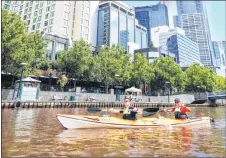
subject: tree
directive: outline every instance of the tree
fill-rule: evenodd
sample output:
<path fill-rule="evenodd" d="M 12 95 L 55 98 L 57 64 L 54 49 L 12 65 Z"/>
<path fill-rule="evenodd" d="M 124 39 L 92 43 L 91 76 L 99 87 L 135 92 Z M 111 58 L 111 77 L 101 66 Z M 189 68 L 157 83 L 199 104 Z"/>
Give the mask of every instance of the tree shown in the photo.
<path fill-rule="evenodd" d="M 44 60 L 45 46 L 46 46 L 42 37 L 39 31 L 37 31 L 34 33 L 28 33 L 26 29 L 26 25 L 24 23 L 21 19 L 19 15 L 15 14 L 3 9 L 2 12 L 2 60 L 1 58 L 2 66 L 1 65 L 2 71 L 3 71 L 11 73 L 15 75 L 19 74 L 21 70 L 19 69 L 22 62 L 26 62 L 27 64 L 24 75 L 31 73 L 32 69 L 30 68 L 33 67 L 33 70 L 40 61 Z"/>
<path fill-rule="evenodd" d="M 215 84 L 216 82 L 215 86 L 216 85 L 214 89 L 216 91 L 226 91 L 226 78 L 221 76 L 215 75 Z"/>
<path fill-rule="evenodd" d="M 24 50 L 26 35 L 26 26 L 22 20 L 21 20 L 20 16 L 14 13 L 10 13 L 9 11 L 2 9 L 2 31 L 1 29 L 2 35 L 2 40 L 1 45 L 2 47 L 1 52 L 2 50 L 1 61 L 1 70 L 5 72 L 13 73 L 17 74 L 21 71 L 18 71 L 18 67 L 20 67 L 20 60 L 19 62 L 14 60 L 13 57 L 16 54 L 24 54 Z"/>
<path fill-rule="evenodd" d="M 144 55 L 139 53 L 138 52 L 135 56 L 135 60 L 133 64 L 132 65 L 132 75 L 131 73 L 133 80 L 133 82 L 134 80 L 137 86 L 138 84 L 141 89 L 141 85 L 144 81 L 146 84 L 146 82 L 148 83 L 153 79 L 154 75 L 154 74 L 148 61 Z"/>
<path fill-rule="evenodd" d="M 85 42 L 84 40 L 78 40 L 80 41 L 75 41 L 72 48 L 68 51 L 62 51 L 59 56 L 57 60 L 57 63 L 61 72 L 67 72 L 68 76 L 68 77 L 76 79 L 74 81 L 74 87 L 76 83 L 76 80 L 79 80 L 83 78 L 85 74 L 85 70 L 86 72 L 89 68 L 88 66 L 89 64 L 91 56 L 92 58 L 92 53 L 90 45 Z"/>
<path fill-rule="evenodd" d="M 181 69 L 179 65 L 177 65 L 171 57 L 164 57 L 166 58 L 154 59 L 155 60 L 151 64 L 155 74 L 153 79 L 151 82 L 151 90 L 157 92 L 161 90 L 165 90 L 167 85 L 165 84 L 168 82 L 170 82 L 170 89 L 175 88 L 179 91 L 183 91 L 183 90 L 185 86 L 184 80 L 185 78 L 184 74 Z"/>
<path fill-rule="evenodd" d="M 60 84 L 61 89 L 67 84 L 68 80 L 69 79 L 65 76 L 67 75 L 61 75 L 59 80 L 56 82 Z"/>
<path fill-rule="evenodd" d="M 215 76 L 217 75 L 213 72 L 214 71 L 210 69 L 200 65 L 199 63 L 195 63 L 191 65 L 190 65 L 185 72 L 186 74 L 186 91 L 190 91 L 194 92 L 201 91 L 203 92 L 208 91 L 210 92 L 214 90 L 216 81 Z M 197 87 L 200 86 L 200 88 Z"/>
<path fill-rule="evenodd" d="M 118 74 L 121 78 L 125 78 L 125 76 L 127 76 L 122 74 L 123 70 L 122 66 L 123 64 L 123 60 L 125 60 L 125 53 L 124 49 L 120 46 L 116 45 L 112 45 L 112 47 L 105 46 L 105 47 L 101 49 L 97 55 L 96 54 L 95 59 L 96 63 L 94 72 L 95 72 L 97 78 L 99 78 L 106 86 L 106 91 L 108 94 L 108 90 L 109 84 L 113 84 L 116 80 L 116 74 Z"/>

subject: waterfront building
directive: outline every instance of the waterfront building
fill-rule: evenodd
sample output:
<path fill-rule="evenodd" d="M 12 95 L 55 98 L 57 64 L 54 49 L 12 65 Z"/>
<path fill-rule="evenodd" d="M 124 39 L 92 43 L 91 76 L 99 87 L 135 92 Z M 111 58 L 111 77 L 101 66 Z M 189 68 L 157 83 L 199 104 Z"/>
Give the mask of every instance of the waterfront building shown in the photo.
<path fill-rule="evenodd" d="M 183 30 L 179 28 L 174 28 L 176 29 L 172 29 L 167 32 L 161 33 L 159 39 L 160 41 L 161 53 L 164 54 L 168 53 L 173 54 L 175 55 L 176 63 L 180 65 L 183 68 L 187 67 L 193 63 L 200 63 L 200 61 L 199 48 L 197 43 L 185 36 L 184 30 Z"/>
<path fill-rule="evenodd" d="M 93 32 L 93 28 L 96 30 L 97 12 L 99 1 L 51 1 L 2 1 L 3 8 L 8 10 L 17 12 L 19 14 L 26 24 L 29 32 L 33 32 L 37 30 L 40 30 L 54 36 L 58 36 L 63 38 L 67 38 L 73 41 L 78 40 L 82 38 L 89 43 L 94 46 L 96 45 L 96 31 Z"/>
<path fill-rule="evenodd" d="M 177 7 L 178 15 L 177 19 L 175 16 L 174 20 L 174 24 L 178 25 L 185 31 L 185 35 L 189 38 L 198 43 L 200 54 L 200 59 L 202 64 L 206 66 L 208 66 L 214 68 L 216 64 L 215 58 L 212 45 L 210 32 L 209 28 L 208 19 L 204 2 L 202 1 L 177 1 Z"/>
<path fill-rule="evenodd" d="M 106 45 L 111 46 L 114 44 L 118 44 L 124 47 L 125 50 L 128 51 L 128 42 L 136 43 L 141 47 L 146 47 L 146 45 L 145 41 L 147 38 L 147 31 L 145 27 L 141 26 L 136 22 L 134 8 L 122 2 L 118 1 L 102 1 L 99 5 L 98 13 L 97 32 L 97 46 L 99 46 Z M 142 41 L 143 38 L 143 43 Z"/>
<path fill-rule="evenodd" d="M 148 46 L 151 42 L 151 28 L 158 27 L 158 26 L 162 26 L 166 25 L 169 26 L 168 14 L 168 10 L 166 5 L 164 4 L 158 3 L 158 4 L 150 6 L 136 7 L 135 6 L 135 11 L 136 17 L 138 20 L 139 24 L 146 27 L 147 28 L 148 36 Z"/>

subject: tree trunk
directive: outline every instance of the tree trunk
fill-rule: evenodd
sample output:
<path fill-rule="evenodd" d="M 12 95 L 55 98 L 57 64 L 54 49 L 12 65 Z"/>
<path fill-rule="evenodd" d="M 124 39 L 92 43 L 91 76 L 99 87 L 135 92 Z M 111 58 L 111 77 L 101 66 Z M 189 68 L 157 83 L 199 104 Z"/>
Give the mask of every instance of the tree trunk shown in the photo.
<path fill-rule="evenodd" d="M 109 84 L 107 82 L 106 87 L 106 92 L 108 95 L 108 90 Z"/>
<path fill-rule="evenodd" d="M 74 90 L 76 93 L 76 80 L 73 81 L 74 86 Z"/>

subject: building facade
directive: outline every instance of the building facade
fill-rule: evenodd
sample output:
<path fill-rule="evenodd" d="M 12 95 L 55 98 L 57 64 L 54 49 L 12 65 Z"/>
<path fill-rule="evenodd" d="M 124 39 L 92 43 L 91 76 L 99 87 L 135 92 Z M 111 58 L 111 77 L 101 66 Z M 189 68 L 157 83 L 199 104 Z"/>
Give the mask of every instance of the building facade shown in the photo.
<path fill-rule="evenodd" d="M 200 1 L 176 1 L 177 5 L 178 17 L 179 18 L 175 19 L 174 23 L 179 24 L 181 29 L 185 30 L 185 32 L 186 36 L 198 43 L 199 47 L 200 55 L 200 59 L 202 64 L 213 68 L 217 65 L 216 64 L 212 43 L 211 40 L 211 36 L 208 22 L 208 18 L 204 2 L 199 0 Z"/>
<path fill-rule="evenodd" d="M 193 63 L 196 62 L 196 63 L 200 63 L 200 59 L 199 50 L 198 44 L 187 37 L 185 35 L 184 31 L 179 28 L 174 28 L 176 29 L 172 29 L 167 32 L 163 33 L 160 34 L 160 42 L 161 48 L 162 48 L 169 53 L 175 54 L 176 62 L 178 64 L 182 67 L 187 67 Z"/>
<path fill-rule="evenodd" d="M 8 10 L 12 12 L 14 12 L 18 13 L 20 11 L 20 7 L 23 2 L 24 1 L 13 1 L 5 0 L 7 1 L 2 1 L 2 8 Z"/>
<path fill-rule="evenodd" d="M 54 36 L 58 36 L 63 38 L 67 38 L 73 41 L 78 40 L 82 38 L 89 43 L 94 46 L 96 46 L 96 32 L 91 29 L 96 26 L 97 12 L 99 1 L 53 1 L 47 0 L 49 1 L 2 1 L 3 6 L 2 7 L 8 10 L 17 12 L 21 17 L 26 24 L 29 32 L 33 32 L 37 30 L 40 30 Z"/>
<path fill-rule="evenodd" d="M 101 1 L 99 5 L 98 15 L 97 32 L 97 46 L 99 46 L 106 45 L 111 46 L 114 44 L 118 44 L 124 47 L 124 48 L 127 52 L 127 43 L 130 42 L 139 44 L 141 48 L 142 47 L 142 42 L 140 42 L 144 33 L 144 37 L 146 33 L 146 39 L 147 37 L 147 32 L 146 28 L 143 27 L 138 24 L 136 24 L 135 17 L 134 8 L 123 3 L 119 1 Z M 140 34 L 138 33 L 140 28 Z M 143 44 L 145 46 L 148 44 Z M 137 29 L 137 33 L 136 35 L 136 31 Z M 137 39 L 139 40 L 134 40 Z"/>
<path fill-rule="evenodd" d="M 158 48 L 142 48 L 144 49 L 140 49 L 134 50 L 134 57 L 136 53 L 140 53 L 144 55 L 149 62 L 149 63 L 153 62 L 155 58 L 159 58 L 164 56 L 160 54 Z"/>
<path fill-rule="evenodd" d="M 136 17 L 141 25 L 146 27 L 147 28 L 148 36 L 148 44 L 152 43 L 151 42 L 151 28 L 152 28 L 165 25 L 169 26 L 168 14 L 168 10 L 166 5 L 164 4 L 159 3 L 156 5 L 140 7 L 135 7 L 135 11 Z"/>

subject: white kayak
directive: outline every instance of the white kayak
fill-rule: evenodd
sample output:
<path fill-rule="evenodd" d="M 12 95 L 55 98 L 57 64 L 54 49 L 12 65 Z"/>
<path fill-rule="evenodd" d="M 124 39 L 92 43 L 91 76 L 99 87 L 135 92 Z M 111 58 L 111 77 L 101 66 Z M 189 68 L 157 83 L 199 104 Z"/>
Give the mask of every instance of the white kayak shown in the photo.
<path fill-rule="evenodd" d="M 81 115 L 69 115 L 57 114 L 56 116 L 59 121 L 65 128 L 70 129 L 91 128 L 143 128 L 154 127 L 158 127 L 166 125 L 170 125 L 173 127 L 183 126 L 206 125 L 210 125 L 211 119 L 210 117 L 198 117 L 186 119 L 175 119 L 160 117 L 162 118 L 144 118 L 136 120 L 127 120 L 115 117 L 101 117 L 97 116 Z"/>

